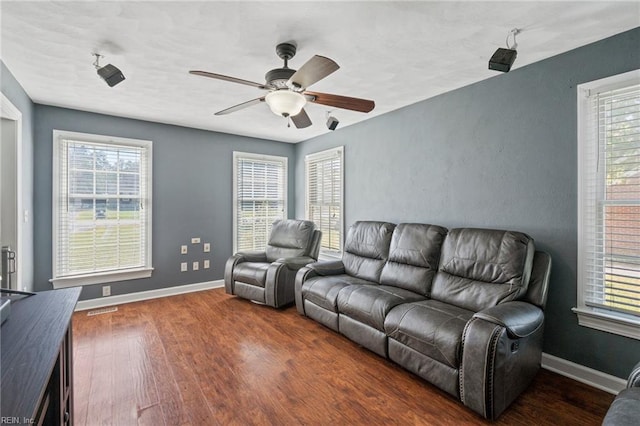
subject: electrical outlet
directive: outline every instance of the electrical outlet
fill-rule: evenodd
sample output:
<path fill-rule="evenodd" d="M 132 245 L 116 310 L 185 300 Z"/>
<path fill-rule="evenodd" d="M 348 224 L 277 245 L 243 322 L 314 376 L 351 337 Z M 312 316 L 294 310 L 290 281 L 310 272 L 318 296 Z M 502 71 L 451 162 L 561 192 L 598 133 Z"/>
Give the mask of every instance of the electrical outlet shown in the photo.
<path fill-rule="evenodd" d="M 191 238 L 191 243 L 194 244 L 199 244 L 201 241 L 202 240 L 198 237 L 193 237 L 195 238 Z"/>
<path fill-rule="evenodd" d="M 210 243 L 204 243 L 203 247 L 203 251 L 206 252 L 210 252 Z"/>
<path fill-rule="evenodd" d="M 187 272 L 188 270 L 188 263 L 186 262 L 182 262 L 181 265 L 181 272 Z"/>
<path fill-rule="evenodd" d="M 198 261 L 194 261 L 192 265 L 192 269 L 195 271 L 199 270 L 199 263 Z"/>
<path fill-rule="evenodd" d="M 102 296 L 105 297 L 110 296 L 111 294 L 111 287 L 108 285 L 102 287 Z"/>
<path fill-rule="evenodd" d="M 205 269 L 209 269 L 210 267 L 210 259 L 209 261 L 208 259 L 203 261 L 203 268 Z"/>
<path fill-rule="evenodd" d="M 181 245 L 181 254 L 186 254 L 188 253 L 188 249 L 187 245 Z"/>

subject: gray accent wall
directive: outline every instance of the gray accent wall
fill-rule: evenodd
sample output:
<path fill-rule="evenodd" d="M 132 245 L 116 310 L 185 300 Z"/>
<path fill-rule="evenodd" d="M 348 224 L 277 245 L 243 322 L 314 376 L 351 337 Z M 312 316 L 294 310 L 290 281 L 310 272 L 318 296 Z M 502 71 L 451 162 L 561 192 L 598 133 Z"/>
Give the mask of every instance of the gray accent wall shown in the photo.
<path fill-rule="evenodd" d="M 519 69 L 517 59 L 513 71 L 483 81 L 296 145 L 296 216 L 304 217 L 304 157 L 308 154 L 344 144 L 345 172 L 345 226 L 359 220 L 382 220 L 394 222 L 423 222 L 452 227 L 483 227 L 524 231 L 535 239 L 537 247 L 550 253 L 553 263 L 546 315 L 544 352 L 620 377 L 626 377 L 634 364 L 640 360 L 640 341 L 579 326 L 571 308 L 576 306 L 577 264 L 577 98 L 576 85 L 640 68 L 640 27 L 632 30 Z"/>
<path fill-rule="evenodd" d="M 22 285 L 27 290 L 33 290 L 34 286 L 34 230 L 33 223 L 34 201 L 33 159 L 34 141 L 33 131 L 34 127 L 34 104 L 22 87 L 4 63 L 0 59 L 0 90 L 22 114 L 22 174 L 21 178 L 22 202 L 22 209 L 28 211 L 28 221 L 22 223 L 21 250 L 21 258 L 16 260 L 21 261 Z"/>
<path fill-rule="evenodd" d="M 289 168 L 289 217 L 293 216 L 293 198 L 295 189 L 292 179 L 294 162 L 294 146 L 290 144 L 111 116 L 37 104 L 35 108 L 35 150 L 34 154 L 35 202 L 35 257 L 37 261 L 34 269 L 36 290 L 51 289 L 50 280 L 52 273 L 52 134 L 53 129 L 148 140 L 153 141 L 153 213 L 152 252 L 154 272 L 151 278 L 111 283 L 111 295 L 117 295 L 222 279 L 225 261 L 232 253 L 232 152 L 239 151 L 288 157 Z M 84 286 L 81 296 L 82 300 L 102 297 L 101 285 Z M 211 242 L 211 254 L 202 253 L 203 242 Z M 180 262 L 189 262 L 189 272 L 180 273 Z M 189 254 L 180 255 L 180 245 L 189 245 Z M 211 259 L 211 269 L 202 269 L 203 259 Z M 201 245 L 191 245 L 191 237 L 201 237 Z M 192 271 L 192 261 L 200 261 L 200 270 Z"/>

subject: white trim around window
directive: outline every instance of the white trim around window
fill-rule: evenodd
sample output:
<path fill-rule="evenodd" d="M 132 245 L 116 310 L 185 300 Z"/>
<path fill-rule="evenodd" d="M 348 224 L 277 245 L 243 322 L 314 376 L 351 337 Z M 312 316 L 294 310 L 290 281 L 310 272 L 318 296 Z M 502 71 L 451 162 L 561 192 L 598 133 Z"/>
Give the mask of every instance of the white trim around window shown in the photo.
<path fill-rule="evenodd" d="M 637 243 L 640 232 L 640 161 L 640 69 L 577 86 L 578 106 L 578 265 L 577 307 L 572 309 L 577 315 L 580 325 L 640 340 L 640 313 L 638 309 L 640 297 L 640 250 Z"/>
<path fill-rule="evenodd" d="M 288 215 L 287 195 L 288 191 L 288 157 L 268 155 L 233 151 L 233 158 L 233 253 L 240 251 L 263 251 L 268 241 L 272 223 L 276 220 L 286 219 Z"/>
<path fill-rule="evenodd" d="M 319 257 L 324 260 L 341 258 L 343 248 L 344 232 L 344 145 L 335 148 L 307 155 L 305 159 L 305 218 L 314 222 L 322 233 L 322 237 Z"/>
<path fill-rule="evenodd" d="M 151 277 L 152 271 L 152 141 L 53 130 L 52 246 L 52 284 L 57 288 L 113 282 Z"/>

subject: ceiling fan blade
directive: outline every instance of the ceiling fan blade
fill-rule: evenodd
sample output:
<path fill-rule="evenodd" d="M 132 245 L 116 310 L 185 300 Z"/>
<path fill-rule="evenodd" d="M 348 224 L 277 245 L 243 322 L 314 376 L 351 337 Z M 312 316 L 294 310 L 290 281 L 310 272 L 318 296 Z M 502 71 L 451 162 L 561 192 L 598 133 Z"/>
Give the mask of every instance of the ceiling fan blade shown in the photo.
<path fill-rule="evenodd" d="M 233 77 L 223 75 L 204 71 L 191 70 L 189 73 L 195 75 L 217 79 L 232 82 L 246 85 L 254 87 L 261 89 L 270 89 L 263 84 L 258 83 Z"/>
<path fill-rule="evenodd" d="M 220 111 L 216 112 L 215 115 L 224 115 L 243 109 L 260 103 L 265 101 L 265 97 L 261 97 L 236 105 Z"/>
<path fill-rule="evenodd" d="M 332 60 L 323 56 L 315 55 L 290 77 L 287 83 L 295 89 L 300 88 L 306 88 L 326 77 L 340 68 L 339 65 Z"/>
<path fill-rule="evenodd" d="M 374 109 L 375 105 L 374 101 L 363 99 L 330 94 L 324 93 L 305 91 L 304 95 L 314 97 L 308 101 L 315 103 L 350 110 L 367 113 Z"/>
<path fill-rule="evenodd" d="M 292 116 L 291 119 L 296 127 L 297 128 L 299 129 L 308 127 L 312 125 L 312 123 L 308 115 L 304 109 L 302 109 L 300 113 L 295 116 Z"/>

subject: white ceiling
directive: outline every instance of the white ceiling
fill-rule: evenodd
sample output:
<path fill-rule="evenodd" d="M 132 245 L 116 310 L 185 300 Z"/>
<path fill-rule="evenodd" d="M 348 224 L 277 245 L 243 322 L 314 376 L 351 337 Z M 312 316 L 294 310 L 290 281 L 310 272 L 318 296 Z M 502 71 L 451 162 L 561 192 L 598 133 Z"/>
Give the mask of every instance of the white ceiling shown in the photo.
<path fill-rule="evenodd" d="M 376 100 L 376 107 L 370 114 L 334 109 L 332 113 L 339 118 L 341 128 L 466 85 L 500 74 L 487 69 L 488 60 L 497 47 L 505 47 L 505 37 L 513 27 L 524 30 L 517 38 L 518 54 L 514 69 L 624 31 L 640 25 L 640 2 L 450 2 L 359 1 L 343 2 L 231 2 L 151 1 L 132 2 L 1 1 L 0 56 L 34 102 L 133 118 L 287 142 L 298 142 L 328 132 L 325 126 L 327 107 L 309 105 L 306 109 L 315 125 L 305 129 L 287 128 L 285 120 L 272 114 L 265 103 L 225 116 L 213 116 L 214 112 L 265 94 L 252 87 L 190 75 L 188 70 L 203 70 L 263 83 L 266 71 L 283 66 L 275 51 L 276 43 L 295 40 L 299 51 L 288 65 L 295 70 L 315 54 L 332 57 L 342 68 L 313 86 L 309 90 Z M 111 89 L 99 79 L 92 66 L 92 51 L 106 55 L 101 64 L 112 63 L 122 70 L 127 79 Z"/>

